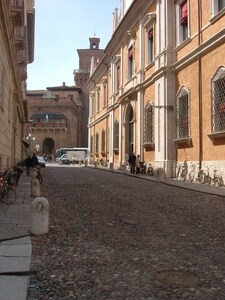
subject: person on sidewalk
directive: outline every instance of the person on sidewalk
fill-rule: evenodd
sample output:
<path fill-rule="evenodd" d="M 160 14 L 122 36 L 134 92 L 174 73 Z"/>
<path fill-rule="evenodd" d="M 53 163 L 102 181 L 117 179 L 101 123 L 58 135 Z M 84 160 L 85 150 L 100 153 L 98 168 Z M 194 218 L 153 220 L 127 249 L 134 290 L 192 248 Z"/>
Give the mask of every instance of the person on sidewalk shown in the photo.
<path fill-rule="evenodd" d="M 131 174 L 135 174 L 135 165 L 136 157 L 134 153 L 131 153 L 129 157 L 128 162 L 130 166 L 130 172 Z"/>
<path fill-rule="evenodd" d="M 39 166 L 38 158 L 37 157 L 35 153 L 34 153 L 32 157 L 32 166 L 33 168 Z"/>
<path fill-rule="evenodd" d="M 140 172 L 140 155 L 137 155 L 135 162 L 136 172 L 136 174 L 139 174 Z"/>
<path fill-rule="evenodd" d="M 25 161 L 26 171 L 27 176 L 30 176 L 31 169 L 33 165 L 32 159 L 30 155 L 27 155 L 29 156 L 25 159 L 24 163 Z"/>

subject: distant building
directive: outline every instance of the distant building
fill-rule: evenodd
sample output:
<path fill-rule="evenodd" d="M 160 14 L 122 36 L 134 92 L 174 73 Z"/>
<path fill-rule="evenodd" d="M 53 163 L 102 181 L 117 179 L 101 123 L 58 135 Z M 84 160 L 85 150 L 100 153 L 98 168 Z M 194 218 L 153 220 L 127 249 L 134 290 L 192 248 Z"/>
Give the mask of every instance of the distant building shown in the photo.
<path fill-rule="evenodd" d="M 32 63 L 34 58 L 34 27 L 35 23 L 34 0 L 1 0 L 0 3 L 0 64 L 0 171 L 13 165 L 24 157 L 26 141 L 23 141 L 24 136 L 23 131 L 23 126 L 27 121 L 27 111 L 25 99 L 26 95 L 25 96 L 27 73 L 27 64 Z"/>
<path fill-rule="evenodd" d="M 62 86 L 52 87 L 47 87 L 47 90 L 37 90 L 27 91 L 27 98 L 29 119 L 29 123 L 26 134 L 31 134 L 36 140 L 32 142 L 30 152 L 42 153 L 55 155 L 55 150 L 62 147 L 79 147 L 81 144 L 81 126 L 83 105 L 81 101 L 82 97 L 82 92 L 81 88 L 73 86 L 66 86 L 64 82 Z"/>
<path fill-rule="evenodd" d="M 87 126 L 88 122 L 89 104 L 89 95 L 85 88 L 85 85 L 90 76 L 91 61 L 95 59 L 98 64 L 104 55 L 104 50 L 100 49 L 99 48 L 100 39 L 96 37 L 89 38 L 90 44 L 90 49 L 78 49 L 79 61 L 79 69 L 73 71 L 75 84 L 74 86 L 66 86 L 65 81 L 61 86 L 49 87 L 45 90 L 27 90 L 27 99 L 28 113 L 30 122 L 26 127 L 26 132 L 25 136 L 31 134 L 35 141 L 31 140 L 30 151 L 54 155 L 56 150 L 56 149 L 64 147 L 88 147 L 88 130 Z"/>
<path fill-rule="evenodd" d="M 225 70 L 225 1 L 214 0 L 144 1 L 146 0 L 130 1 L 121 0 L 121 14 L 114 10 L 113 35 L 105 49 L 105 56 L 92 74 L 87 84 L 90 93 L 89 138 L 89 147 L 93 161 L 105 159 L 110 161 L 114 168 L 120 168 L 131 152 L 139 153 L 142 161 L 152 164 L 155 171 L 159 168 L 164 168 L 166 177 L 174 177 L 179 166 L 185 162 L 190 173 L 192 162 L 196 167 L 205 168 L 209 166 L 213 177 L 213 169 L 221 170 L 225 179 Z"/>

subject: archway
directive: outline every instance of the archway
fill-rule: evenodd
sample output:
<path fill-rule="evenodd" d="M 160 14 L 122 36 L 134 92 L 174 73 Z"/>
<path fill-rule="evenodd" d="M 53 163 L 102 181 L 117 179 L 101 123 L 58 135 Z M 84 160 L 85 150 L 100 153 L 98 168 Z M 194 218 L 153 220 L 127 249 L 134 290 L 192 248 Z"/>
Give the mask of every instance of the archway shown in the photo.
<path fill-rule="evenodd" d="M 131 104 L 128 104 L 125 114 L 125 153 L 126 155 L 130 155 L 133 151 L 134 153 L 134 115 L 133 108 Z"/>
<path fill-rule="evenodd" d="M 43 153 L 48 154 L 53 154 L 54 152 L 54 146 L 55 148 L 54 140 L 51 138 L 46 138 L 43 142 Z"/>

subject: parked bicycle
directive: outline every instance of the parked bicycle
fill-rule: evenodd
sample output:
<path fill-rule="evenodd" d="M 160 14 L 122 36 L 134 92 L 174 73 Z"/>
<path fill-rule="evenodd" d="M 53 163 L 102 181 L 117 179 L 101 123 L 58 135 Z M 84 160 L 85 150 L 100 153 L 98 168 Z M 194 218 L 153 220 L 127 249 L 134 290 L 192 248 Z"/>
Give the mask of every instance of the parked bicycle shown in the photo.
<path fill-rule="evenodd" d="M 9 204 L 13 204 L 16 200 L 16 194 L 15 185 L 12 184 L 12 173 L 11 173 L 7 170 L 3 171 L 5 172 L 0 173 L 0 200 L 6 204 L 11 205 Z"/>
<path fill-rule="evenodd" d="M 178 166 L 177 177 L 178 180 L 186 181 L 188 172 L 188 168 L 187 163 L 185 160 L 183 164 L 179 164 Z"/>
<path fill-rule="evenodd" d="M 212 164 L 211 166 L 207 167 L 206 166 L 206 170 L 203 182 L 201 183 L 208 184 L 213 184 L 213 185 L 218 187 L 223 185 L 223 181 L 222 174 L 216 174 L 217 170 Z M 210 168 L 212 168 L 213 166 L 213 177 L 210 176 Z"/>

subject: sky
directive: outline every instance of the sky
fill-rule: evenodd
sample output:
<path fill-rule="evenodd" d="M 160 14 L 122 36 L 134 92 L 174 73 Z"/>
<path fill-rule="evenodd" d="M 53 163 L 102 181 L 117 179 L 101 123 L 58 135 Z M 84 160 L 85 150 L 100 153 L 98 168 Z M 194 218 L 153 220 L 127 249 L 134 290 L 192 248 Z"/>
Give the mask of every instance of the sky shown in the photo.
<path fill-rule="evenodd" d="M 28 69 L 27 90 L 42 90 L 54 86 L 61 86 L 64 81 L 67 86 L 74 85 L 73 72 L 74 69 L 79 69 L 79 58 L 77 53 L 77 49 L 89 49 L 89 37 L 95 36 L 100 38 L 100 43 L 99 48 L 104 49 L 111 37 L 112 33 L 112 13 L 116 7 L 120 9 L 120 0 L 35 0 L 35 33 L 34 56 L 34 62 L 28 65 Z"/>

